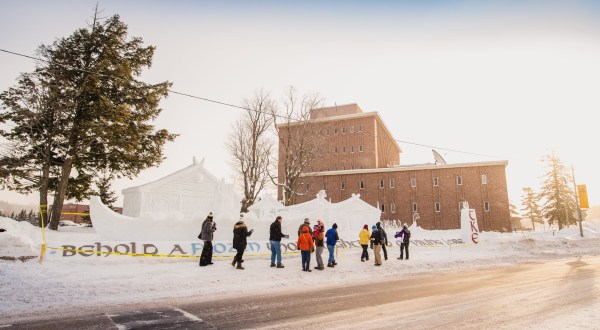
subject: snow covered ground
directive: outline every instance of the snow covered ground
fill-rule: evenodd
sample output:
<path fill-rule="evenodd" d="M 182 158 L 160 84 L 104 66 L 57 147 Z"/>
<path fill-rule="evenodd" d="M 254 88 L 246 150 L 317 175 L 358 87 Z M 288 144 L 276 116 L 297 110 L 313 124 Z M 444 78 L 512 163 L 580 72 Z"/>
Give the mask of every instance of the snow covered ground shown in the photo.
<path fill-rule="evenodd" d="M 102 311 L 118 305 L 137 304 L 190 298 L 211 300 L 220 297 L 271 292 L 287 292 L 309 288 L 341 286 L 423 273 L 446 272 L 481 266 L 499 266 L 531 261 L 563 258 L 577 256 L 600 256 L 600 224 L 585 222 L 584 227 L 584 238 L 579 237 L 579 227 L 572 227 L 561 231 L 505 233 L 482 232 L 479 245 L 453 245 L 431 243 L 437 239 L 442 240 L 458 237 L 453 231 L 433 231 L 413 230 L 412 237 L 414 241 L 428 239 L 431 244 L 410 244 L 410 260 L 397 260 L 399 250 L 398 246 L 388 247 L 389 259 L 380 267 L 373 266 L 373 257 L 367 262 L 360 262 L 360 248 L 338 248 L 337 266 L 323 271 L 302 272 L 299 254 L 284 254 L 285 269 L 269 268 L 270 256 L 245 256 L 244 270 L 237 270 L 231 266 L 229 256 L 216 256 L 214 266 L 198 267 L 198 258 L 165 258 L 120 256 L 63 257 L 59 254 L 48 255 L 41 265 L 38 260 L 0 260 L 0 318 L 7 320 L 42 315 L 47 312 L 59 310 L 67 312 Z M 42 239 L 41 230 L 28 224 L 0 217 L 0 227 L 8 230 L 0 233 L 0 257 L 14 257 L 39 256 Z M 46 231 L 48 246 L 54 246 L 68 242 L 95 242 L 100 239 L 92 228 L 72 227 L 60 227 L 59 231 Z M 359 237 L 341 237 L 351 242 Z M 393 236 L 394 229 L 388 229 L 388 236 Z M 311 267 L 317 266 L 313 255 Z"/>

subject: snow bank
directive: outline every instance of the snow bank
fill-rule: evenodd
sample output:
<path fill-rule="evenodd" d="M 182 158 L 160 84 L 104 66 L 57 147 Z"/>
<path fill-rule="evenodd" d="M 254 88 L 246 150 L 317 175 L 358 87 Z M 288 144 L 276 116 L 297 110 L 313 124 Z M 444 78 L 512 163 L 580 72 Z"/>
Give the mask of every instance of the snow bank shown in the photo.
<path fill-rule="evenodd" d="M 0 296 L 4 298 L 0 308 L 0 317 L 7 320 L 27 317 L 53 310 L 102 311 L 116 305 L 161 301 L 168 303 L 169 299 L 180 301 L 185 298 L 208 299 L 230 295 L 258 294 L 266 292 L 288 292 L 309 287 L 326 287 L 395 278 L 412 274 L 453 271 L 480 266 L 499 266 L 523 262 L 571 257 L 600 255 L 600 225 L 585 223 L 584 238 L 579 237 L 579 227 L 573 227 L 560 231 L 505 233 L 481 232 L 479 244 L 416 244 L 418 240 L 434 242 L 456 236 L 460 231 L 425 231 L 419 228 L 413 229 L 409 260 L 397 260 L 400 249 L 396 246 L 388 247 L 389 259 L 380 267 L 374 267 L 371 249 L 369 262 L 360 262 L 361 248 L 338 248 L 336 260 L 339 266 L 309 273 L 302 272 L 299 254 L 286 254 L 283 258 L 285 269 L 269 268 L 270 259 L 269 255 L 245 256 L 244 271 L 231 267 L 231 258 L 215 256 L 215 265 L 199 268 L 197 258 L 153 258 L 118 256 L 97 256 L 74 258 L 48 257 L 41 265 L 37 261 L 21 262 L 0 260 Z M 3 254 L 20 255 L 24 253 L 37 255 L 41 242 L 40 229 L 25 223 L 20 223 L 0 217 L 0 227 L 9 230 L 0 234 L 0 250 Z M 92 228 L 79 228 L 61 227 L 59 231 L 47 231 L 48 242 L 90 242 L 99 238 Z M 388 237 L 393 238 L 394 229 L 388 228 Z M 314 255 L 310 265 L 315 266 Z M 296 239 L 294 231 L 290 240 Z"/>

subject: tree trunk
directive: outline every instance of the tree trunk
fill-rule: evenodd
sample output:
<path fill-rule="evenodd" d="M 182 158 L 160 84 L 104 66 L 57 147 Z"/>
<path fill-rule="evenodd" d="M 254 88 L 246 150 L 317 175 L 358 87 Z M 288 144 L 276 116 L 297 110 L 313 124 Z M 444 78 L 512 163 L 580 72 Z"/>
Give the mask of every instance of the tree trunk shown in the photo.
<path fill-rule="evenodd" d="M 39 203 L 40 205 L 39 214 L 38 218 L 39 222 L 38 224 L 40 227 L 48 225 L 49 221 L 48 216 L 49 215 L 48 208 L 48 195 L 49 177 L 51 157 L 50 152 L 50 146 L 46 145 L 44 152 L 44 162 L 42 166 L 42 175 L 40 179 Z"/>
<path fill-rule="evenodd" d="M 57 230 L 63 206 L 71 171 L 73 162 L 72 158 L 67 157 L 64 162 L 62 168 L 60 178 L 57 189 L 55 195 L 51 214 L 50 223 L 50 229 Z"/>

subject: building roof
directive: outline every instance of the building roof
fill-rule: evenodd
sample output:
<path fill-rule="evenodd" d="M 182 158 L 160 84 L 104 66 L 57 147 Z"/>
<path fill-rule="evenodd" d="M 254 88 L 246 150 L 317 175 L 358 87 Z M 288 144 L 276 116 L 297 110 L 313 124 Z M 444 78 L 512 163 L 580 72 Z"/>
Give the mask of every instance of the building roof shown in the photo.
<path fill-rule="evenodd" d="M 384 130 L 385 134 L 387 134 L 390 140 L 392 140 L 400 153 L 402 152 L 401 148 L 396 141 L 385 123 L 379 115 L 378 112 L 363 112 L 360 109 L 361 113 L 355 113 L 322 117 L 315 119 L 311 119 L 312 122 L 321 122 L 336 121 L 352 119 L 367 117 L 374 117 L 380 123 Z M 290 126 L 301 125 L 305 122 L 297 121 L 292 122 L 277 124 L 276 127 L 285 126 Z"/>
<path fill-rule="evenodd" d="M 508 160 L 501 160 L 499 161 L 477 162 L 446 164 L 442 165 L 426 164 L 404 165 L 395 166 L 384 168 L 361 169 L 318 172 L 305 173 L 303 176 L 326 176 L 352 174 L 362 174 L 386 172 L 412 171 L 419 170 L 443 169 L 450 168 L 495 166 L 508 166 Z"/>
<path fill-rule="evenodd" d="M 184 168 L 152 182 L 138 186 L 127 188 L 121 191 L 123 194 L 127 193 L 131 193 L 137 191 L 146 191 L 150 190 L 155 187 L 160 186 L 165 183 L 172 182 L 189 173 L 200 173 L 211 181 L 215 183 L 219 183 L 221 181 L 203 167 L 204 159 L 202 159 L 199 163 L 194 156 L 193 158 L 193 162 L 191 165 Z"/>

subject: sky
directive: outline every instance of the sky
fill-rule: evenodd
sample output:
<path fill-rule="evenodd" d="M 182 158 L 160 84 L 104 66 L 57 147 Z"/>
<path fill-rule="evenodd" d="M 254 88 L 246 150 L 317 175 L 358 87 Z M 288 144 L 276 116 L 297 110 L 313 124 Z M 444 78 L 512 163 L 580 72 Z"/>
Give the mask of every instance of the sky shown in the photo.
<path fill-rule="evenodd" d="M 508 160 L 507 181 L 510 201 L 519 206 L 523 187 L 538 189 L 544 170 L 539 160 L 553 150 L 567 166 L 574 165 L 577 182 L 586 184 L 591 205 L 600 204 L 600 176 L 596 175 L 597 122 L 591 116 L 599 108 L 600 68 L 600 6 L 591 1 L 404 1 L 333 1 L 325 3 L 314 1 L 228 1 L 98 1 L 103 17 L 119 14 L 128 25 L 130 36 L 142 37 L 145 43 L 157 47 L 152 67 L 140 78 L 147 82 L 172 81 L 172 90 L 236 105 L 262 87 L 280 101 L 287 86 L 294 86 L 302 93 L 316 92 L 323 96 L 325 105 L 356 103 L 366 112 L 378 111 L 402 149 L 401 164 L 429 163 L 434 161 L 430 146 L 435 146 L 448 163 Z M 180 135 L 164 149 L 166 158 L 159 166 L 141 172 L 135 179 L 119 179 L 113 186 L 119 196 L 122 189 L 151 182 L 191 164 L 193 157 L 204 158 L 206 168 L 218 177 L 233 181 L 229 155 L 224 146 L 233 122 L 241 116 L 242 110 L 172 94 L 160 104 L 163 110 L 155 125 Z M 0 1 L 0 48 L 32 56 L 38 46 L 68 35 L 89 23 L 96 1 Z M 34 70 L 32 60 L 0 52 L 0 91 L 15 84 L 18 74 Z M 38 195 L 23 196 L 0 190 L 0 200 L 35 204 Z"/>
<path fill-rule="evenodd" d="M 108 313 L 116 307 L 131 304 L 155 307 L 157 301 L 176 306 L 185 306 L 188 299 L 226 299 L 230 297 L 261 295 L 268 291 L 273 294 L 298 292 L 313 289 L 353 286 L 364 283 L 380 285 L 393 278 L 409 278 L 425 274 L 441 274 L 476 268 L 505 270 L 518 264 L 528 263 L 530 271 L 537 268 L 532 266 L 564 260 L 565 264 L 556 280 L 560 286 L 573 285 L 573 279 L 597 270 L 597 257 L 600 252 L 600 225 L 584 223 L 585 236 L 581 239 L 578 227 L 570 227 L 559 232 L 545 231 L 514 233 L 483 232 L 479 237 L 481 243 L 449 246 L 446 242 L 461 237 L 460 230 L 430 231 L 411 227 L 410 260 L 397 260 L 399 249 L 396 240 L 391 240 L 393 246 L 388 248 L 389 259 L 380 267 L 373 266 L 373 250 L 369 249 L 370 261 L 360 262 L 361 247 L 338 249 L 336 258 L 337 266 L 320 271 L 315 270 L 310 274 L 302 273 L 300 255 L 292 253 L 283 255 L 284 269 L 275 270 L 268 267 L 270 254 L 266 249 L 264 242 L 260 242 L 262 250 L 249 250 L 244 254 L 244 271 L 232 269 L 230 262 L 233 253 L 223 251 L 218 247 L 231 242 L 231 236 L 225 241 L 215 240 L 214 265 L 206 269 L 199 269 L 197 258 L 132 257 L 115 255 L 85 256 L 85 252 L 75 255 L 52 249 L 66 245 L 98 251 L 97 244 L 104 253 L 114 249 L 124 253 L 135 242 L 140 254 L 144 243 L 155 246 L 159 254 L 169 254 L 175 243 L 181 247 L 171 255 L 199 255 L 201 247 L 199 241 L 181 241 L 165 242 L 146 240 L 112 241 L 92 228 L 60 227 L 60 231 L 47 231 L 46 235 L 49 251 L 41 265 L 37 258 L 25 262 L 0 260 L 0 295 L 3 299 L 0 309 L 0 327 L 16 319 L 48 314 L 49 310 L 79 311 L 89 313 Z M 548 306 L 524 305 L 532 310 L 525 319 L 530 321 L 529 328 L 541 329 L 556 328 L 597 328 L 599 301 L 597 297 L 598 281 L 584 282 L 589 288 L 586 295 L 577 297 L 577 309 L 566 313 L 538 313 L 537 309 Z M 34 227 L 28 223 L 0 217 L 0 227 L 8 230 L 0 234 L 0 256 L 12 257 L 35 256 L 39 253 L 42 240 L 40 228 Z M 501 296 L 492 296 L 483 289 L 486 302 L 498 306 L 508 306 Z M 511 299 L 526 299 L 513 297 L 523 293 L 519 285 L 511 289 Z M 465 309 L 463 304 L 454 305 L 450 303 L 444 307 L 450 312 L 455 308 Z M 122 228 L 124 233 L 132 237 L 140 233 L 136 230 Z M 358 241 L 358 230 L 351 237 L 341 236 L 345 241 Z M 558 296 L 565 308 L 572 306 L 564 296 Z M 294 243 L 296 236 L 284 240 L 282 244 Z M 260 231 L 268 230 L 268 222 L 262 227 L 253 227 Z M 545 294 L 556 294 L 554 287 L 547 289 Z M 253 235 L 248 241 L 253 247 L 256 242 Z M 533 322 L 541 315 L 546 322 Z M 591 302 L 580 309 L 582 300 Z M 198 244 L 195 254 L 190 244 Z M 541 274 L 532 273 L 529 277 L 536 278 Z M 310 267 L 316 266 L 314 255 Z M 539 290 L 528 295 L 537 297 Z M 352 328 L 360 328 L 351 321 Z M 198 285 L 199 277 L 204 285 Z"/>

